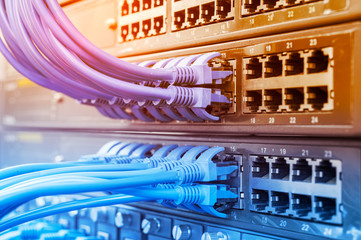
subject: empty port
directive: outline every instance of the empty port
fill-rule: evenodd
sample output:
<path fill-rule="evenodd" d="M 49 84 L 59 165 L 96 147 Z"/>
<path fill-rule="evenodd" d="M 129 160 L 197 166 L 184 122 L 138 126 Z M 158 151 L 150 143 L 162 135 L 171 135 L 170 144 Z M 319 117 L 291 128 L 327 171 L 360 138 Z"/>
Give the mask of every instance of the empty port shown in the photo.
<path fill-rule="evenodd" d="M 131 26 L 131 33 L 135 39 L 136 37 L 137 39 L 137 36 L 139 32 L 140 28 L 139 30 L 140 26 L 138 25 L 140 25 L 139 22 L 137 23 L 133 23 Z"/>
<path fill-rule="evenodd" d="M 262 91 L 247 91 L 246 94 L 246 105 L 248 108 L 250 112 L 257 112 L 260 106 L 262 106 Z"/>
<path fill-rule="evenodd" d="M 159 16 L 159 17 L 154 18 L 154 29 L 157 35 L 158 34 L 159 34 L 163 28 L 164 25 L 164 21 L 163 16 Z"/>
<path fill-rule="evenodd" d="M 197 6 L 195 7 L 189 8 L 187 11 L 187 20 L 190 25 L 191 26 L 196 25 L 197 22 L 199 18 L 200 10 L 199 6 Z"/>
<path fill-rule="evenodd" d="M 127 1 L 128 0 L 124 0 L 123 4 L 121 8 L 121 15 L 124 16 L 128 15 L 129 13 L 129 5 Z"/>
<path fill-rule="evenodd" d="M 336 200 L 332 198 L 316 197 L 315 198 L 315 211 L 319 216 L 321 221 L 322 220 L 328 220 L 332 219 L 332 217 L 336 215 Z"/>
<path fill-rule="evenodd" d="M 261 78 L 262 76 L 262 64 L 259 60 L 258 58 L 251 58 L 248 63 L 247 63 L 245 67 L 246 69 L 246 78 L 247 80 L 252 79 Z"/>
<path fill-rule="evenodd" d="M 164 0 L 155 0 L 154 5 L 154 7 L 163 6 L 164 4 Z"/>
<path fill-rule="evenodd" d="M 268 206 L 269 202 L 269 200 L 268 191 L 264 190 L 252 189 L 251 199 L 252 203 L 253 206 L 256 211 L 264 211 L 267 206 Z"/>
<path fill-rule="evenodd" d="M 230 0 L 217 0 L 217 7 L 216 11 L 217 15 L 218 15 L 222 18 L 226 18 L 231 11 L 232 5 L 232 1 Z"/>
<path fill-rule="evenodd" d="M 336 182 L 336 169 L 332 164 L 331 162 L 327 160 L 324 160 L 319 163 L 319 164 L 315 169 L 315 182 L 318 183 L 322 183 L 335 184 Z"/>
<path fill-rule="evenodd" d="M 292 211 L 293 209 L 296 213 L 296 216 L 299 217 L 303 217 L 307 216 L 311 211 L 312 213 L 312 205 L 311 196 L 298 194 L 292 194 Z"/>
<path fill-rule="evenodd" d="M 276 214 L 285 213 L 286 210 L 289 209 L 289 197 L 288 193 L 272 191 L 271 194 L 271 205 L 275 210 L 275 212 Z"/>
<path fill-rule="evenodd" d="M 268 178 L 269 174 L 269 164 L 264 157 L 260 156 L 259 157 L 255 157 L 255 159 L 253 159 L 252 164 L 251 170 L 252 172 L 252 177 L 264 178 Z"/>
<path fill-rule="evenodd" d="M 151 28 L 151 19 L 147 19 L 149 20 L 144 20 L 142 23 L 142 31 L 144 34 L 144 36 L 148 36 L 149 32 Z"/>
<path fill-rule="evenodd" d="M 285 74 L 286 76 L 293 75 L 302 74 L 304 71 L 304 58 L 301 58 L 299 53 L 292 53 L 288 56 L 290 57 L 285 61 Z"/>
<path fill-rule="evenodd" d="M 306 159 L 299 159 L 294 165 L 293 163 L 292 174 L 292 181 L 298 181 L 311 182 L 312 174 L 312 165 L 311 167 Z"/>
<path fill-rule="evenodd" d="M 260 0 L 245 0 L 244 3 L 244 8 L 248 10 L 249 13 L 254 13 L 257 9 L 259 5 L 260 7 Z"/>
<path fill-rule="evenodd" d="M 150 0 L 143 0 L 143 10 L 145 10 L 150 9 L 152 5 L 152 1 Z"/>
<path fill-rule="evenodd" d="M 270 111 L 277 111 L 280 105 L 282 105 L 282 89 L 275 89 L 273 90 L 265 90 L 264 93 L 264 103 Z"/>
<path fill-rule="evenodd" d="M 318 110 L 322 110 L 324 104 L 328 102 L 328 87 L 326 86 L 321 86 L 319 87 L 309 87 L 307 91 L 308 93 L 308 104 L 311 104 L 314 109 Z"/>
<path fill-rule="evenodd" d="M 304 104 L 304 89 L 302 88 L 288 88 L 286 89 L 285 90 L 285 104 L 289 106 L 292 111 L 297 111 L 299 110 L 301 105 Z"/>
<path fill-rule="evenodd" d="M 289 178 L 290 170 L 290 166 L 286 161 L 285 159 L 280 157 L 281 158 L 277 158 L 275 162 L 271 164 L 271 178 L 273 179 L 288 180 Z"/>
<path fill-rule="evenodd" d="M 308 65 L 307 72 L 310 73 L 318 73 L 324 71 L 326 71 L 328 68 L 329 60 L 329 56 L 324 54 L 325 53 L 321 50 L 315 50 L 310 57 L 309 56 L 307 61 Z"/>
<path fill-rule="evenodd" d="M 271 56 L 267 59 L 269 60 L 265 62 L 265 76 L 266 78 L 280 76 L 282 75 L 282 62 L 279 58 L 278 56 Z"/>
<path fill-rule="evenodd" d="M 267 6 L 267 10 L 270 10 L 274 8 L 279 0 L 264 0 L 264 4 Z"/>
<path fill-rule="evenodd" d="M 140 1 L 138 0 L 134 0 L 132 4 L 132 13 L 136 13 L 140 11 Z"/>
<path fill-rule="evenodd" d="M 185 21 L 185 10 L 180 11 L 176 12 L 175 11 L 174 18 L 174 24 L 178 30 L 179 29 L 183 27 L 182 26 Z"/>
<path fill-rule="evenodd" d="M 210 22 L 215 13 L 215 3 L 213 2 L 205 4 L 204 3 L 201 7 L 201 18 L 206 22 Z"/>
<path fill-rule="evenodd" d="M 125 40 L 126 42 L 126 39 L 129 34 L 129 26 L 127 25 L 123 25 L 125 26 L 121 26 L 121 36 L 124 42 Z"/>

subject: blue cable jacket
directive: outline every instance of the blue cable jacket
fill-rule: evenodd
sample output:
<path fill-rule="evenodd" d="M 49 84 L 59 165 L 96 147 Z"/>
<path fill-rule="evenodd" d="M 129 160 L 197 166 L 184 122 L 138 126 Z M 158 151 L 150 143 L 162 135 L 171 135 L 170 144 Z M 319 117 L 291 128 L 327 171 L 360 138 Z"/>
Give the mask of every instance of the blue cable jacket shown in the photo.
<path fill-rule="evenodd" d="M 46 170 L 34 172 L 29 173 L 11 177 L 6 179 L 0 180 L 0 190 L 20 182 L 39 177 L 45 176 L 49 176 L 54 174 L 67 173 L 77 172 L 100 171 L 114 171 L 118 170 L 123 171 L 142 170 L 148 168 L 148 165 L 144 164 L 136 163 L 138 164 L 124 164 L 120 165 L 106 164 L 101 164 L 86 166 L 88 165 L 76 166 L 72 166 Z"/>
<path fill-rule="evenodd" d="M 73 201 L 65 203 L 57 204 L 58 205 L 44 207 L 30 211 L 26 213 L 17 216 L 17 217 L 10 219 L 6 221 L 0 222 L 0 232 L 1 232 L 16 226 L 36 219 L 56 214 L 77 210 L 84 208 L 96 207 L 113 205 L 118 204 L 122 204 L 132 202 L 150 200 L 145 198 L 130 196 L 126 196 L 122 194 L 117 195 L 113 195 L 94 198 L 82 200 Z"/>
<path fill-rule="evenodd" d="M 75 181 L 73 179 L 69 179 L 70 182 L 66 183 L 64 179 L 58 183 L 55 181 L 39 185 L 40 186 L 34 185 L 30 188 L 13 188 L 6 192 L 6 196 L 2 195 L 0 199 L 0 207 L 3 208 L 16 202 L 22 202 L 34 199 L 38 197 L 63 194 L 74 194 L 88 192 L 105 191 L 142 186 L 161 183 L 173 183 L 179 181 L 179 176 L 177 172 L 165 172 L 161 174 L 156 173 L 138 177 L 132 177 L 124 179 L 108 180 L 98 179 L 94 182 L 89 180 L 85 182 Z"/>

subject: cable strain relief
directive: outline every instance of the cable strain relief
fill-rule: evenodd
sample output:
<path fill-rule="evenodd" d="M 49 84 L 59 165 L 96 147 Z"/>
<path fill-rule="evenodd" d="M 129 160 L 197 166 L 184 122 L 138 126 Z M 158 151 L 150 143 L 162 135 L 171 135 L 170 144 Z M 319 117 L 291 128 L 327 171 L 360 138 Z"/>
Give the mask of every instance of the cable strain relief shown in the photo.
<path fill-rule="evenodd" d="M 184 162 L 180 161 L 166 161 L 168 162 L 163 162 L 160 166 L 162 170 L 167 171 L 169 171 L 179 166 L 184 165 Z"/>
<path fill-rule="evenodd" d="M 200 202 L 202 196 L 201 191 L 198 187 L 194 186 L 189 186 L 185 187 L 181 186 L 177 186 L 175 189 L 179 194 L 179 198 L 175 203 L 179 205 L 180 204 L 195 204 Z"/>
<path fill-rule="evenodd" d="M 158 167 L 163 163 L 168 161 L 167 158 L 151 158 L 147 159 L 143 162 L 147 163 L 149 167 L 154 168 Z"/>
<path fill-rule="evenodd" d="M 176 76 L 173 84 L 176 85 L 194 85 L 196 82 L 196 73 L 194 69 L 190 66 L 185 66 L 183 67 L 175 67 L 176 72 Z"/>
<path fill-rule="evenodd" d="M 117 106 L 124 107 L 128 105 L 124 102 L 124 100 L 120 98 L 115 97 L 110 100 L 108 100 L 109 105 L 115 106 L 113 105 Z"/>
<path fill-rule="evenodd" d="M 174 170 L 178 172 L 179 174 L 180 179 L 178 183 L 178 185 L 190 183 L 193 183 L 201 180 L 203 176 L 201 167 L 197 164 L 196 163 L 194 164 L 188 164 L 176 167 Z"/>
<path fill-rule="evenodd" d="M 181 87 L 173 86 L 169 86 L 171 87 L 167 88 L 173 92 L 172 97 L 171 99 L 167 101 L 168 106 L 169 105 L 176 106 L 192 106 L 196 103 L 197 95 L 196 97 L 194 90 L 191 88 Z"/>
<path fill-rule="evenodd" d="M 112 158 L 111 163 L 116 164 L 128 164 L 133 160 L 128 157 L 114 157 L 116 158 Z"/>

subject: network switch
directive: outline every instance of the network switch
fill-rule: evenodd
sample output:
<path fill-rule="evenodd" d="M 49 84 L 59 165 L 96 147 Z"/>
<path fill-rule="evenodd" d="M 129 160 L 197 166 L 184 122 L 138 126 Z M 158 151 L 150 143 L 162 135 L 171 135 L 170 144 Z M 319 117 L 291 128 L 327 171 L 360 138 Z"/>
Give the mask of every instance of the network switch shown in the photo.
<path fill-rule="evenodd" d="M 228 181 L 239 196 L 238 201 L 223 205 L 219 203 L 215 208 L 228 214 L 221 224 L 219 218 L 186 210 L 170 208 L 160 204 L 140 203 L 110 209 L 106 211 L 99 209 L 87 210 L 76 215 L 78 227 L 95 235 L 99 232 L 114 234 L 114 228 L 125 236 L 145 236 L 171 239 L 172 231 L 179 223 L 186 222 L 193 234 L 193 239 L 205 234 L 215 227 L 225 234 L 239 234 L 244 237 L 230 237 L 230 239 L 246 239 L 247 234 L 262 236 L 272 239 L 282 239 L 283 235 L 291 239 L 351 239 L 359 236 L 357 231 L 360 227 L 359 217 L 360 213 L 359 198 L 360 194 L 360 152 L 361 146 L 358 140 L 291 138 L 269 138 L 255 137 L 233 138 L 211 137 L 207 139 L 194 135 L 185 136 L 157 135 L 141 135 L 126 133 L 120 135 L 99 133 L 89 133 L 59 132 L 27 132 L 7 131 L 4 135 L 5 158 L 17 158 L 19 163 L 25 161 L 30 151 L 35 152 L 34 157 L 40 161 L 49 161 L 49 157 L 59 160 L 72 160 L 81 154 L 94 153 L 103 144 L 112 140 L 152 144 L 157 147 L 172 144 L 180 146 L 194 146 L 225 147 L 224 155 L 220 154 L 216 157 L 225 161 L 238 159 L 239 172 Z M 141 222 L 156 218 L 160 223 L 163 230 L 150 232 L 142 228 Z M 112 218 L 103 218 L 105 212 L 115 217 L 118 211 L 125 216 L 131 216 L 135 222 L 119 221 Z M 67 214 L 56 216 L 65 224 L 72 225 L 74 217 Z M 2 167 L 9 166 L 11 162 L 4 162 Z M 150 157 L 155 151 L 151 151 L 146 155 Z M 54 151 L 55 147 L 61 151 Z"/>
<path fill-rule="evenodd" d="M 359 69 L 356 65 L 359 57 L 355 52 L 359 45 L 360 24 L 356 22 L 336 26 L 260 38 L 249 41 L 241 41 L 140 56 L 124 59 L 131 62 L 159 64 L 175 58 L 177 63 L 182 59 L 195 59 L 205 56 L 209 57 L 208 65 L 215 72 L 233 72 L 229 77 L 200 85 L 206 89 L 211 89 L 214 94 L 226 97 L 228 102 L 213 102 L 207 108 L 207 122 L 198 118 L 205 116 L 179 108 L 172 111 L 182 117 L 176 117 L 160 107 L 141 104 L 127 104 L 103 101 L 98 103 L 113 109 L 120 108 L 135 120 L 129 121 L 116 114 L 109 115 L 112 119 L 108 119 L 89 107 L 80 105 L 58 93 L 54 94 L 39 88 L 25 80 L 4 82 L 4 95 L 6 103 L 3 120 L 7 127 L 24 126 L 33 127 L 80 128 L 130 130 L 174 131 L 205 132 L 212 126 L 212 131 L 235 134 L 280 134 L 339 135 L 360 135 L 359 122 L 360 116 L 356 108 L 359 94 L 357 92 Z M 33 103 L 29 106 L 30 102 L 24 96 L 32 95 Z M 212 58 L 214 52 L 219 52 Z M 47 99 L 47 105 L 42 102 Z M 35 115 L 34 110 L 40 113 Z"/>
<path fill-rule="evenodd" d="M 123 57 L 188 47 L 192 47 L 229 41 L 271 35 L 278 33 L 293 31 L 356 20 L 360 18 L 360 2 L 356 0 L 253 0 L 204 0 L 200 1 L 180 0 L 158 1 L 108 0 L 101 3 L 94 1 L 79 1 L 73 4 L 65 6 L 68 15 L 79 29 L 90 39 L 99 46 L 116 56 Z M 91 14 L 95 12 L 104 16 L 93 24 L 87 25 L 89 18 L 76 9 L 84 9 L 85 4 Z M 113 6 L 99 12 L 99 8 L 104 3 Z M 111 33 L 117 36 L 115 41 L 112 35 L 112 45 L 109 37 Z M 108 32 L 108 35 L 101 34 L 95 35 L 94 33 Z M 136 11 L 132 10 L 132 5 L 136 6 Z M 105 18 L 104 13 L 108 13 Z"/>

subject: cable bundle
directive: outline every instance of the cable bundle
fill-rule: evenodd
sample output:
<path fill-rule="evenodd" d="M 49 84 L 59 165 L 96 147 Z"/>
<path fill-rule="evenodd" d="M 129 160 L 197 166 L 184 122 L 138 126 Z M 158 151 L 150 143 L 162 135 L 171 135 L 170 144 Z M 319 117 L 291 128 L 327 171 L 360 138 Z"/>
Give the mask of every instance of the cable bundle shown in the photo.
<path fill-rule="evenodd" d="M 205 109 L 213 103 L 230 103 L 224 95 L 213 93 L 211 88 L 197 87 L 192 86 L 210 84 L 213 80 L 227 78 L 233 71 L 214 71 L 206 64 L 210 59 L 219 56 L 219 52 L 182 58 L 178 58 L 171 61 L 162 61 L 149 68 L 151 62 L 143 63 L 138 65 L 125 62 L 99 49 L 83 36 L 71 23 L 56 0 L 22 0 L 16 1 L 2 0 L 0 10 L 0 27 L 5 41 L 0 41 L 0 50 L 7 59 L 18 71 L 31 80 L 44 87 L 61 92 L 85 104 L 93 105 L 104 115 L 112 118 L 129 119 L 138 119 L 143 121 L 198 120 L 218 120 L 217 116 L 210 115 Z M 147 108 L 152 118 L 141 113 L 142 108 Z"/>
<path fill-rule="evenodd" d="M 236 202 L 238 196 L 231 191 L 227 182 L 232 174 L 236 173 L 239 164 L 235 161 L 215 161 L 215 157 L 224 151 L 223 147 L 191 146 L 182 146 L 172 145 L 160 146 L 151 144 L 127 143 L 113 141 L 104 145 L 97 154 L 84 156 L 79 161 L 64 163 L 25 165 L 0 170 L 0 219 L 0 232 L 28 221 L 51 215 L 85 208 L 103 206 L 140 201 L 159 201 L 163 204 L 175 206 L 210 214 L 221 217 L 227 216 L 216 210 L 214 205 L 223 201 L 229 203 Z M 13 210 L 27 202 L 43 196 L 54 196 L 64 194 L 81 194 L 93 192 L 104 192 L 112 195 L 94 197 L 42 207 L 14 217 L 8 214 Z"/>

